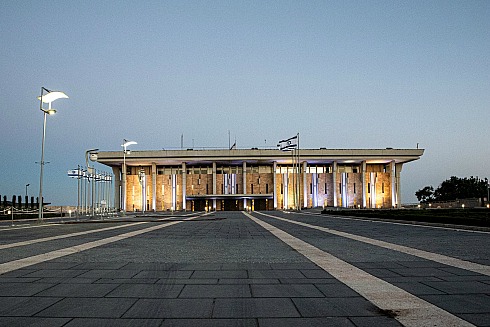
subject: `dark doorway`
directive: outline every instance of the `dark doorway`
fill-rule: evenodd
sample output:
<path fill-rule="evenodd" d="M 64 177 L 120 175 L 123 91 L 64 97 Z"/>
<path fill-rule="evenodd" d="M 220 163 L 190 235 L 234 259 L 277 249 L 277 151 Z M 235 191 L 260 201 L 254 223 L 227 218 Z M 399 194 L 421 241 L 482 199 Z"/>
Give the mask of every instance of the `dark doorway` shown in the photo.
<path fill-rule="evenodd" d="M 203 199 L 193 200 L 193 211 L 205 211 L 206 201 Z"/>
<path fill-rule="evenodd" d="M 228 200 L 224 200 L 224 210 L 227 211 L 239 211 L 238 200 L 232 199 L 226 199 Z"/>

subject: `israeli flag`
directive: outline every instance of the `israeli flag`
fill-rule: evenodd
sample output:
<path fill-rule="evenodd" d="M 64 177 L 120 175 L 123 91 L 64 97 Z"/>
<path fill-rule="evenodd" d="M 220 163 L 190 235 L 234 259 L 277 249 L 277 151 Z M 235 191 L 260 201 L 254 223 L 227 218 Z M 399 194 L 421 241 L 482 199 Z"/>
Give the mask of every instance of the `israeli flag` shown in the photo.
<path fill-rule="evenodd" d="M 297 135 L 293 137 L 291 137 L 291 138 L 279 141 L 279 142 L 278 146 L 281 151 L 291 151 L 298 147 L 298 141 L 298 136 Z"/>

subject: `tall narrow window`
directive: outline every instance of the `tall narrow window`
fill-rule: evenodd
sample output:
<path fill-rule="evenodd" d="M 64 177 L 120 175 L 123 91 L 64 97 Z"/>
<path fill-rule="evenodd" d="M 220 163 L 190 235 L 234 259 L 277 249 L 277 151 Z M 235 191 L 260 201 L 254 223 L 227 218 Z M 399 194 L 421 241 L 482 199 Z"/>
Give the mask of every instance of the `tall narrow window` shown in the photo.
<path fill-rule="evenodd" d="M 253 186 L 253 182 L 251 185 L 251 194 L 254 194 Z"/>
<path fill-rule="evenodd" d="M 371 189 L 370 183 L 368 183 L 368 193 L 370 193 L 370 189 Z"/>
<path fill-rule="evenodd" d="M 312 183 L 310 183 L 310 194 L 312 194 L 313 188 L 312 187 Z"/>
<path fill-rule="evenodd" d="M 324 186 L 324 193 L 327 194 L 327 183 L 325 183 Z"/>
<path fill-rule="evenodd" d="M 206 194 L 209 194 L 209 184 L 206 184 Z"/>
<path fill-rule="evenodd" d="M 384 181 L 382 184 L 382 193 L 384 193 Z"/>
<path fill-rule="evenodd" d="M 280 194 L 283 194 L 283 185 L 281 182 Z"/>
<path fill-rule="evenodd" d="M 268 186 L 270 184 L 266 184 L 266 194 L 268 194 L 269 193 Z"/>
<path fill-rule="evenodd" d="M 356 183 L 354 183 L 353 186 L 353 193 L 356 194 Z"/>

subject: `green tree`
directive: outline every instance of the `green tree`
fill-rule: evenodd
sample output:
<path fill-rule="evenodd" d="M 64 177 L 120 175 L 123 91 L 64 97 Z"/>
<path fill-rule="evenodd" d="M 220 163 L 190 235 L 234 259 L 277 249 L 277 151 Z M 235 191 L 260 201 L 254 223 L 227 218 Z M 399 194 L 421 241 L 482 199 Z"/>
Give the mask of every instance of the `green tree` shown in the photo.
<path fill-rule="evenodd" d="M 473 177 L 467 178 L 461 178 L 453 176 L 442 182 L 438 188 L 434 190 L 432 186 L 427 186 L 422 189 L 418 190 L 415 194 L 420 202 L 441 201 L 450 201 L 458 199 L 473 198 L 484 198 L 487 194 L 487 185 L 488 181 Z"/>
<path fill-rule="evenodd" d="M 434 200 L 434 188 L 431 186 L 427 186 L 415 192 L 415 194 L 419 202 L 425 203 L 430 202 Z"/>

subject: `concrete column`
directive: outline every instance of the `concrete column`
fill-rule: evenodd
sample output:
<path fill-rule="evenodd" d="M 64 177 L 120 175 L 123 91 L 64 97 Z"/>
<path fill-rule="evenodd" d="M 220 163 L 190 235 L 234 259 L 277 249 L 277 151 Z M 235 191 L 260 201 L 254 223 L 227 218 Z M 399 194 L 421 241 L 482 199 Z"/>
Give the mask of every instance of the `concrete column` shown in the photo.
<path fill-rule="evenodd" d="M 276 176 L 276 172 L 277 164 L 274 160 L 273 165 L 273 200 L 274 210 L 278 209 L 277 208 L 277 198 L 276 183 L 277 185 Z"/>
<path fill-rule="evenodd" d="M 361 173 L 362 171 L 362 207 L 365 208 L 366 208 L 367 204 L 366 189 L 366 171 L 367 166 L 366 161 L 363 161 L 362 164 Z"/>
<path fill-rule="evenodd" d="M 335 161 L 333 161 L 333 199 L 333 206 L 336 207 L 337 207 L 337 189 L 338 191 L 337 182 L 337 162 Z"/>
<path fill-rule="evenodd" d="M 127 208 L 127 176 L 127 164 L 123 164 L 122 171 L 122 179 L 121 183 L 122 187 L 121 186 L 122 196 L 121 198 L 122 202 L 122 211 L 125 212 L 126 212 Z"/>
<path fill-rule="evenodd" d="M 402 163 L 398 163 L 395 165 L 395 169 L 396 187 L 396 206 L 397 208 L 401 208 L 401 173 L 403 164 Z"/>
<path fill-rule="evenodd" d="M 186 174 L 187 176 L 186 168 L 186 164 L 184 161 L 182 164 L 182 208 L 185 212 L 186 210 Z"/>
<path fill-rule="evenodd" d="M 392 208 L 396 206 L 396 188 L 395 169 L 395 161 L 391 161 L 389 166 L 390 168 L 390 175 L 391 189 L 391 193 L 392 205 L 391 206 Z"/>
<path fill-rule="evenodd" d="M 156 187 L 156 176 L 157 174 L 156 163 L 152 163 L 151 171 L 152 177 L 152 209 L 155 213 L 156 209 Z"/>
<path fill-rule="evenodd" d="M 303 207 L 306 208 L 308 203 L 307 202 L 308 198 L 307 193 L 307 184 L 306 173 L 307 163 L 308 162 L 304 161 L 302 166 L 303 184 Z"/>
<path fill-rule="evenodd" d="M 376 189 L 376 185 L 377 179 L 376 174 L 378 173 L 372 172 L 368 175 L 370 175 L 370 192 L 371 200 L 370 207 L 373 208 L 377 208 L 376 203 L 377 198 Z"/>
<path fill-rule="evenodd" d="M 243 173 L 242 174 L 242 180 L 243 194 L 247 194 L 246 169 L 246 163 L 247 162 L 243 161 L 242 166 Z M 244 198 L 243 201 L 244 210 L 248 209 L 247 208 L 247 199 Z"/>
<path fill-rule="evenodd" d="M 120 191 L 121 183 L 121 169 L 118 167 L 112 167 L 113 172 L 114 176 L 114 208 L 120 210 L 122 209 L 121 204 L 121 189 Z"/>
<path fill-rule="evenodd" d="M 216 162 L 212 162 L 212 168 L 213 184 L 212 189 L 213 187 L 213 195 L 215 196 L 217 194 L 216 189 L 217 191 L 216 178 Z M 213 209 L 216 210 L 216 199 L 213 199 Z"/>

